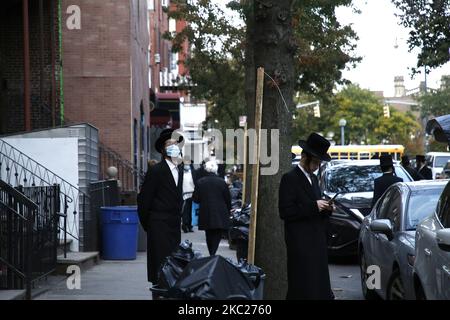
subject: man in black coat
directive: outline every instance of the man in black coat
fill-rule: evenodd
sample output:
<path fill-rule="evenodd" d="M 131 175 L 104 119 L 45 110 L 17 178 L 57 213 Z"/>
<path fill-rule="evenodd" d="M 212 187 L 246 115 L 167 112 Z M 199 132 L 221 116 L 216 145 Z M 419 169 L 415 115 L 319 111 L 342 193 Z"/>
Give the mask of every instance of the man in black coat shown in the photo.
<path fill-rule="evenodd" d="M 432 171 L 427 165 L 427 163 L 424 155 L 416 155 L 416 161 L 417 169 L 418 173 L 422 175 L 425 180 L 433 180 Z"/>
<path fill-rule="evenodd" d="M 389 187 L 390 186 L 398 182 L 403 182 L 403 179 L 396 176 L 394 167 L 392 157 L 391 155 L 382 155 L 380 158 L 380 165 L 383 175 L 374 181 L 374 195 L 372 201 L 372 208 L 378 200 Z"/>
<path fill-rule="evenodd" d="M 183 199 L 182 195 L 183 175 L 182 168 L 178 167 L 181 162 L 181 152 L 178 145 L 184 141 L 182 136 L 177 137 L 171 128 L 162 131 L 155 144 L 156 150 L 162 154 L 162 161 L 151 167 L 147 173 L 145 179 L 138 197 L 138 210 L 140 222 L 147 233 L 147 261 L 148 281 L 154 284 L 158 282 L 159 271 L 164 259 L 172 253 L 177 247 L 181 240 L 181 233 L 180 228 Z"/>
<path fill-rule="evenodd" d="M 401 163 L 403 167 L 409 174 L 413 179 L 415 181 L 423 180 L 424 179 L 415 169 L 411 167 L 409 157 L 406 155 L 401 157 Z"/>
<path fill-rule="evenodd" d="M 321 161 L 330 161 L 331 157 L 327 153 L 330 144 L 325 138 L 313 132 L 306 141 L 300 139 L 299 144 L 302 149 L 300 164 L 284 175 L 281 180 L 279 192 L 279 208 L 280 218 L 284 220 L 285 230 L 285 241 L 287 249 L 288 288 L 287 299 L 302 300 L 306 299 L 317 300 L 329 300 L 334 297 L 331 289 L 328 265 L 327 236 L 327 228 L 328 220 L 333 208 L 332 204 L 327 201 L 321 199 L 321 191 L 318 184 L 318 178 L 312 173 L 319 168 Z"/>
<path fill-rule="evenodd" d="M 224 179 L 217 175 L 218 165 L 214 161 L 210 161 L 205 164 L 206 176 L 198 180 L 193 196 L 193 201 L 199 204 L 199 211 L 198 226 L 199 230 L 205 230 L 206 240 L 210 256 L 215 255 L 221 240 L 222 235 L 224 230 L 228 230 L 230 226 L 231 194 L 228 187 Z"/>

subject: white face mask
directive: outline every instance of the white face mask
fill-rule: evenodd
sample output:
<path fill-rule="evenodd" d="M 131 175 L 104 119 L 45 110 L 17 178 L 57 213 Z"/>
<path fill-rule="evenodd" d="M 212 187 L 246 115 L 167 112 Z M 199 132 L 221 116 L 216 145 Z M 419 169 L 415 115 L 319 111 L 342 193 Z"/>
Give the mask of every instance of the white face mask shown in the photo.
<path fill-rule="evenodd" d="M 180 148 L 176 145 L 171 145 L 165 148 L 166 152 L 167 156 L 168 156 L 172 158 L 176 158 L 180 156 L 181 152 Z"/>

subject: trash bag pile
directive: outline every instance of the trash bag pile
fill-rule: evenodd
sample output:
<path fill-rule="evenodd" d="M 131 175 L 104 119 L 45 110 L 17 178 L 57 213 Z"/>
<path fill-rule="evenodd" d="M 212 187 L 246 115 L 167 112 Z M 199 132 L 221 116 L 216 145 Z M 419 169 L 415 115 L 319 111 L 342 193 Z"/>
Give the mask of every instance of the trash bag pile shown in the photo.
<path fill-rule="evenodd" d="M 251 205 L 246 205 L 240 209 L 232 210 L 231 215 L 231 226 L 228 232 L 229 238 L 230 248 L 236 250 L 236 257 L 238 261 L 247 258 L 248 249 L 249 229 L 250 221 Z"/>
<path fill-rule="evenodd" d="M 238 264 L 221 256 L 201 257 L 201 255 L 192 250 L 192 244 L 187 239 L 179 246 L 178 250 L 166 259 L 160 270 L 159 281 L 157 285 L 151 288 L 152 292 L 165 299 L 188 300 L 259 300 L 263 298 L 262 294 L 265 276 L 264 272 L 261 269 L 242 260 Z"/>

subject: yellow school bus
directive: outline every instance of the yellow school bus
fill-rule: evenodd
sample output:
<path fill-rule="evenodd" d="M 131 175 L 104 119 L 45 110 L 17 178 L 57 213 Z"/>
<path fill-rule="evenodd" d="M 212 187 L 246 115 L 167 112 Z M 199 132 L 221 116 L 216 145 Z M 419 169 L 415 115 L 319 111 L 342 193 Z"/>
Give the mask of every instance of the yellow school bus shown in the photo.
<path fill-rule="evenodd" d="M 382 154 L 390 154 L 394 160 L 400 160 L 404 152 L 404 146 L 400 145 L 344 145 L 346 146 L 338 145 L 330 146 L 328 153 L 332 159 L 347 160 L 347 159 L 358 160 L 363 160 L 370 159 L 376 155 L 380 156 Z M 298 146 L 293 146 L 291 150 L 296 156 L 300 156 L 302 148 Z"/>

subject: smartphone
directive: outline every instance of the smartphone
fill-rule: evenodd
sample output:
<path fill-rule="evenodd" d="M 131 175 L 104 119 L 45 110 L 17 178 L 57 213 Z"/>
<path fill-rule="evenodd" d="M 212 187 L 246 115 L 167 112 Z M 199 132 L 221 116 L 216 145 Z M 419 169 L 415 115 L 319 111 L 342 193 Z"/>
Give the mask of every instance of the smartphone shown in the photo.
<path fill-rule="evenodd" d="M 340 193 L 341 192 L 337 192 L 333 197 L 334 198 L 331 198 L 328 202 L 330 205 Z"/>

